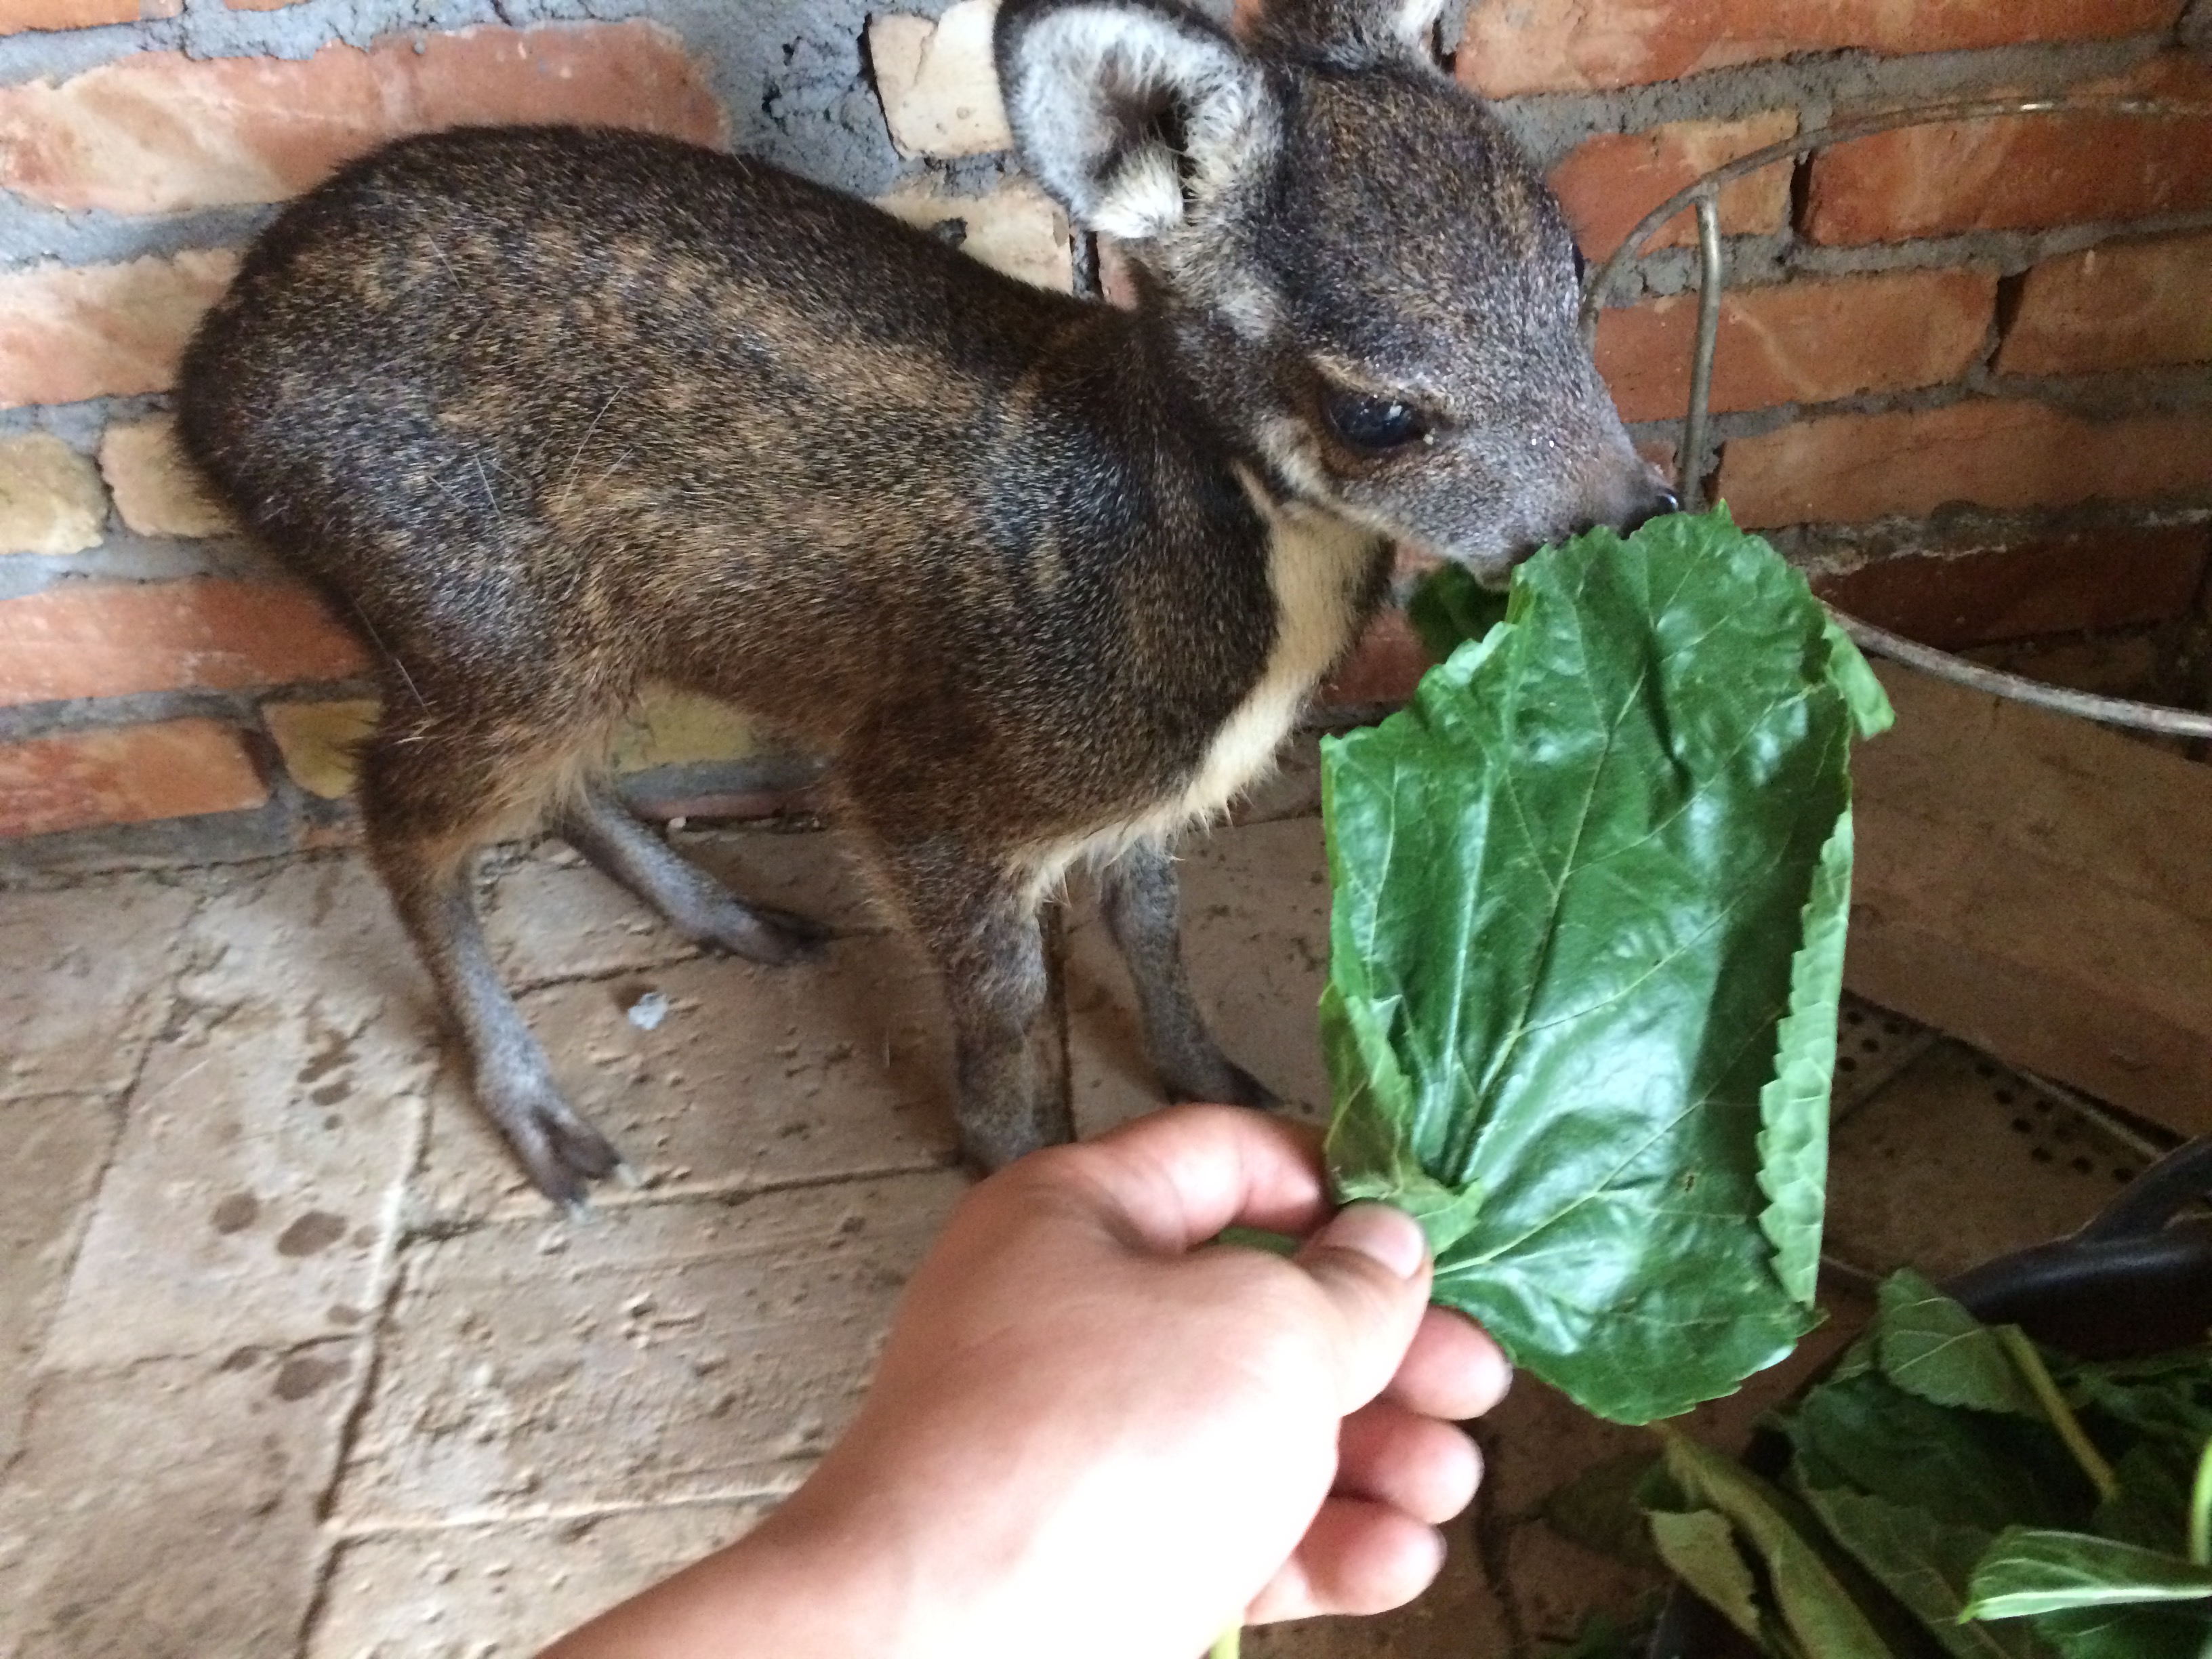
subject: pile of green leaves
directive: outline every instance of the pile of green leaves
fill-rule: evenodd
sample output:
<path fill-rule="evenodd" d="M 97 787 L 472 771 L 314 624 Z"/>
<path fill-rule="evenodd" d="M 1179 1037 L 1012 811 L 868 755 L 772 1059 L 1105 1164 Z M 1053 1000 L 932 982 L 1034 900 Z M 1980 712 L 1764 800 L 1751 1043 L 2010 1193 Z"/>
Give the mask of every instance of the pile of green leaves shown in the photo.
<path fill-rule="evenodd" d="M 1323 796 L 1334 890 L 1330 976 L 1321 1017 L 1335 1103 L 1328 1158 L 1340 1196 L 1391 1200 L 1421 1218 L 1437 1255 L 1437 1298 L 1477 1318 L 1515 1359 L 1601 1416 L 1641 1423 L 1724 1394 L 1784 1355 L 1812 1325 L 1851 850 L 1848 746 L 1891 718 L 1879 684 L 1793 570 L 1719 510 L 1655 520 L 1626 540 L 1602 529 L 1540 553 L 1517 569 L 1504 612 L 1464 576 L 1449 571 L 1416 602 L 1415 620 L 1448 658 L 1428 673 L 1407 710 L 1323 745 Z"/>
<path fill-rule="evenodd" d="M 2212 1347 L 2123 1364 L 2091 1364 L 2036 1346 L 2014 1327 L 1987 1328 L 1917 1274 L 1899 1273 L 1882 1287 L 1877 1318 L 1831 1376 L 1778 1419 L 1789 1459 L 1778 1485 L 1677 1435 L 1641 1491 L 1656 1548 L 1671 1568 L 1767 1655 L 1800 1659 L 2208 1659 L 2212 1642 Z"/>

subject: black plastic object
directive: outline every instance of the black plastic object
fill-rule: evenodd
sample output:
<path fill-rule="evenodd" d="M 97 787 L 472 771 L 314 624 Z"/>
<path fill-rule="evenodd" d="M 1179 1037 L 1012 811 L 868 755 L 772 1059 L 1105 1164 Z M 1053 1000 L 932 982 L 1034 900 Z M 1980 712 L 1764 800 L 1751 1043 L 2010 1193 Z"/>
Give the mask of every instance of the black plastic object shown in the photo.
<path fill-rule="evenodd" d="M 2094 1221 L 2067 1238 L 2009 1254 L 1953 1279 L 1943 1287 L 1984 1322 L 2020 1324 L 2035 1340 L 2086 1358 L 2120 1360 L 2201 1342 L 2212 1324 L 2212 1218 L 2183 1213 L 2212 1199 L 2212 1134 L 2185 1143 L 2146 1170 Z M 1678 1584 L 1670 1595 L 1648 1650 L 1650 1659 L 1759 1659 L 1755 1650 L 1718 1615 Z M 1778 1434 L 1756 1437 L 1745 1459 L 1762 1476 L 1778 1478 L 1787 1461 L 1787 1446 Z"/>

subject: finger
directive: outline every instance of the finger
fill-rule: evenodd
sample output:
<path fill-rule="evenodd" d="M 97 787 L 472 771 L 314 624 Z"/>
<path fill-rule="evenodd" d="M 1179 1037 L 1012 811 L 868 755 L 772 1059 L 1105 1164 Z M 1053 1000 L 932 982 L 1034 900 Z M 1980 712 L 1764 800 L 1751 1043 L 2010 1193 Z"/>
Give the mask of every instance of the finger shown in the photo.
<path fill-rule="evenodd" d="M 1311 1130 L 1242 1108 L 1212 1105 L 1173 1107 L 1144 1117 L 1091 1143 L 1053 1155 L 1052 1173 L 1085 1187 L 1102 1213 L 1133 1241 L 1162 1254 L 1181 1254 L 1212 1238 L 1232 1224 L 1301 1235 L 1318 1223 L 1329 1208 L 1316 1137 Z"/>
<path fill-rule="evenodd" d="M 1344 1208 L 1307 1241 L 1294 1259 L 1322 1288 L 1340 1321 L 1332 1354 L 1336 1362 L 1339 1414 L 1347 1414 L 1376 1397 L 1396 1373 L 1421 1322 L 1432 1274 L 1425 1237 L 1409 1215 L 1388 1205 L 1362 1201 Z"/>
<path fill-rule="evenodd" d="M 1334 1491 L 1337 1496 L 1363 1498 L 1393 1507 L 1417 1521 L 1437 1526 L 1460 1514 L 1474 1498 L 1481 1468 L 1479 1449 L 1464 1432 L 1448 1423 L 1412 1413 L 1385 1400 L 1376 1401 L 1344 1420 L 1339 1437 L 1339 1470 Z"/>
<path fill-rule="evenodd" d="M 1462 1313 L 1433 1305 L 1428 1309 L 1399 1370 L 1384 1391 L 1385 1397 L 1422 1416 L 1458 1421 L 1482 1416 L 1502 1401 L 1512 1380 L 1512 1367 L 1495 1341 Z"/>
<path fill-rule="evenodd" d="M 1334 1498 L 1325 1502 L 1296 1551 L 1247 1609 L 1246 1622 L 1256 1624 L 1328 1614 L 1370 1614 L 1386 1612 L 1411 1601 L 1433 1582 L 1444 1563 L 1444 1545 L 1441 1534 L 1387 1506 L 1359 1499 Z"/>

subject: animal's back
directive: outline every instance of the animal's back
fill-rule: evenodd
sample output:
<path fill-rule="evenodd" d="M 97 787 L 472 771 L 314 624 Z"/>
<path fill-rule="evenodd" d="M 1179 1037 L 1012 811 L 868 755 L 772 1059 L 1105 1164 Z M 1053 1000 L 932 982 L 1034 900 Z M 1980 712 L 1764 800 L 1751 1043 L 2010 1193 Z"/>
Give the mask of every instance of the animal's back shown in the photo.
<path fill-rule="evenodd" d="M 720 586 L 744 591 L 745 618 L 776 618 L 779 704 L 838 699 L 846 686 L 793 686 L 787 661 L 811 653 L 817 678 L 846 665 L 791 634 L 890 625 L 884 550 L 921 540 L 989 540 L 972 478 L 1001 447 L 1005 406 L 1052 337 L 1087 310 L 1003 279 L 870 209 L 763 166 L 650 137 L 563 128 L 516 128 L 414 139 L 344 171 L 280 216 L 192 347 L 179 402 L 185 442 L 274 549 L 311 569 L 416 673 L 463 654 L 479 665 L 511 641 L 672 668 L 696 650 L 742 657 L 710 596 Z"/>

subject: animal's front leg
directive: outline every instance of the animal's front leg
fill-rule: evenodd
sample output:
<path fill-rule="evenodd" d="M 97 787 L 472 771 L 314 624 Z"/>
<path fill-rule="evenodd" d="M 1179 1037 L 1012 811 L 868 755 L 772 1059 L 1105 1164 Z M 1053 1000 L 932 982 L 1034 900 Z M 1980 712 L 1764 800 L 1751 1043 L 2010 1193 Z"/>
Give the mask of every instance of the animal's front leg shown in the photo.
<path fill-rule="evenodd" d="M 1140 842 L 1121 854 L 1102 874 L 1102 902 L 1109 927 L 1129 969 L 1137 992 L 1146 1051 L 1170 1099 L 1222 1102 L 1258 1107 L 1276 1107 L 1279 1099 L 1259 1080 L 1224 1056 L 1195 1006 L 1182 955 L 1179 921 L 1179 884 L 1171 859 L 1158 843 Z"/>
<path fill-rule="evenodd" d="M 939 969 L 955 1032 L 958 1127 L 963 1154 L 983 1170 L 995 1170 L 1029 1152 L 1075 1138 L 1067 1092 L 1063 1041 L 1054 1009 L 1038 909 L 1015 872 L 997 860 L 936 842 L 891 849 L 881 855 L 882 871 Z"/>

